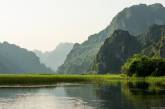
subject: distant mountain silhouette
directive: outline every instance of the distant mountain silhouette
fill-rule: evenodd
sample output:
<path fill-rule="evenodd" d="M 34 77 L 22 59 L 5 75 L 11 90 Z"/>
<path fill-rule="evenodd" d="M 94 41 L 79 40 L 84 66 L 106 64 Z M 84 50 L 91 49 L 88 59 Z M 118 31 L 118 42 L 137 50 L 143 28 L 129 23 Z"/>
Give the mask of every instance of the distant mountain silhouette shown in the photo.
<path fill-rule="evenodd" d="M 13 44 L 9 44 L 8 42 L 2 42 L 4 43 L 0 43 L 0 73 L 52 73 L 52 72 L 49 68 L 45 67 L 45 65 L 40 63 L 39 58 L 32 52 L 25 49 L 21 48 L 20 47 Z"/>
<path fill-rule="evenodd" d="M 72 43 L 62 43 L 58 45 L 55 50 L 48 52 L 43 53 L 43 52 L 35 50 L 36 51 L 34 51 L 36 55 L 40 58 L 40 62 L 45 64 L 46 66 L 50 68 L 54 71 L 56 71 L 58 67 L 64 63 L 64 61 L 69 53 L 73 47 L 74 44 Z"/>
<path fill-rule="evenodd" d="M 113 19 L 110 25 L 106 28 L 100 32 L 96 34 L 89 36 L 88 40 L 87 40 L 81 44 L 75 44 L 73 48 L 69 54 L 68 55 L 63 65 L 59 67 L 58 72 L 61 73 L 82 73 L 87 72 L 90 68 L 100 48 L 104 43 L 105 40 L 112 35 L 114 31 L 119 29 L 122 30 L 127 31 L 131 34 L 129 35 L 137 36 L 137 38 L 139 34 L 141 34 L 152 25 L 155 24 L 161 25 L 165 24 L 165 9 L 163 5 L 156 3 L 157 4 L 149 5 L 141 4 L 132 6 L 128 8 L 126 8 L 117 14 Z"/>

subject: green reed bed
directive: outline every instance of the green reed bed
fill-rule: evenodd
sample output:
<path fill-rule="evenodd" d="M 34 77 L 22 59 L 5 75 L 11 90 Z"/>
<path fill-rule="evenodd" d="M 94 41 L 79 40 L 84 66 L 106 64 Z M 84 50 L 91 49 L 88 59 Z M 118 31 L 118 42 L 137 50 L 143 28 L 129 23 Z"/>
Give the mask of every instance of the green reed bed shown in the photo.
<path fill-rule="evenodd" d="M 126 75 L 120 74 L 116 74 L 98 75 L 78 75 L 56 74 L 0 74 L 0 85 L 49 85 L 59 83 L 81 83 L 79 82 L 87 83 L 108 83 L 124 81 L 132 81 L 130 82 L 137 81 L 144 81 L 152 83 L 153 82 L 160 82 L 164 84 L 165 84 L 165 77 L 148 77 L 144 78 L 134 77 L 127 77 Z"/>
<path fill-rule="evenodd" d="M 67 83 L 84 82 L 102 82 L 112 80 L 120 80 L 125 78 L 121 75 L 62 75 L 58 74 L 60 75 L 44 74 L 0 74 L 0 85 L 37 85 L 50 84 L 54 84 L 63 82 Z"/>

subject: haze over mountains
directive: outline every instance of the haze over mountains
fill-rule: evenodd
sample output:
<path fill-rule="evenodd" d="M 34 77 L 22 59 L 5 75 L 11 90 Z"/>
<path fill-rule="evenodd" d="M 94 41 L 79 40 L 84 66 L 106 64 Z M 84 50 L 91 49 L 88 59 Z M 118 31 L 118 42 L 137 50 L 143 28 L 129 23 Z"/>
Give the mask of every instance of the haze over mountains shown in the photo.
<path fill-rule="evenodd" d="M 105 40 L 109 37 L 111 38 L 114 31 L 119 29 L 122 30 L 129 31 L 123 33 L 126 34 L 130 33 L 130 36 L 133 35 L 132 37 L 139 37 L 137 36 L 143 33 L 151 26 L 155 24 L 161 25 L 165 24 L 165 9 L 163 5 L 156 3 L 157 4 L 149 5 L 142 4 L 138 5 L 135 5 L 125 9 L 117 14 L 113 19 L 110 25 L 106 28 L 100 32 L 96 34 L 89 36 L 88 40 L 87 40 L 81 44 L 75 44 L 73 48 L 69 54 L 68 55 L 63 65 L 59 67 L 58 72 L 61 73 L 84 73 L 90 71 L 91 67 L 92 66 L 98 52 L 99 52 L 100 48 L 104 43 Z M 116 42 L 116 45 L 117 47 L 120 42 L 120 40 Z M 118 54 L 118 53 L 119 52 L 115 53 Z M 112 64 L 114 64 L 113 61 Z M 125 42 L 124 40 L 123 43 Z M 120 69 L 116 70 L 117 71 Z"/>
<path fill-rule="evenodd" d="M 33 52 L 40 58 L 40 62 L 45 64 L 46 66 L 50 68 L 54 71 L 56 71 L 59 66 L 63 64 L 68 54 L 71 50 L 72 49 L 74 44 L 72 43 L 61 43 L 52 51 L 46 52 L 44 53 L 40 51 L 36 50 Z"/>
<path fill-rule="evenodd" d="M 50 73 L 54 72 L 52 71 L 43 64 L 40 63 L 39 59 L 34 53 L 23 48 L 20 48 L 20 47 L 13 44 L 9 44 L 8 42 L 3 42 L 5 43 L 0 43 L 0 73 Z"/>

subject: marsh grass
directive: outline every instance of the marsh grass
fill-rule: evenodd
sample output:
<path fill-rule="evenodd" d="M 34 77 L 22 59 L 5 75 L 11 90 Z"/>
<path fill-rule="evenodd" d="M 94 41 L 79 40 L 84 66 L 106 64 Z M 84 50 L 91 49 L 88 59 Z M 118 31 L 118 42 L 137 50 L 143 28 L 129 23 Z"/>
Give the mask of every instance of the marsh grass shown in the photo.
<path fill-rule="evenodd" d="M 125 76 L 127 75 L 120 74 L 116 74 L 98 75 L 94 74 L 88 75 L 77 75 L 59 74 L 0 74 L 0 85 L 49 85 L 59 83 L 81 83 L 79 82 L 88 83 L 102 83 L 100 84 L 107 83 L 115 83 L 123 81 L 130 81 L 134 82 L 139 81 L 144 81 L 152 83 L 155 82 L 160 82 L 164 84 L 165 84 L 165 77 L 150 77 L 144 78 L 130 77 L 132 78 Z"/>
<path fill-rule="evenodd" d="M 92 83 L 97 82 L 104 82 L 112 80 L 116 80 L 117 81 L 125 78 L 121 75 L 67 75 L 61 74 L 63 75 L 57 74 L 58 75 L 48 74 L 0 74 L 0 85 L 34 85 L 38 84 L 36 85 L 47 84 L 53 84 L 65 82 L 68 83 L 87 82 L 94 82 Z"/>

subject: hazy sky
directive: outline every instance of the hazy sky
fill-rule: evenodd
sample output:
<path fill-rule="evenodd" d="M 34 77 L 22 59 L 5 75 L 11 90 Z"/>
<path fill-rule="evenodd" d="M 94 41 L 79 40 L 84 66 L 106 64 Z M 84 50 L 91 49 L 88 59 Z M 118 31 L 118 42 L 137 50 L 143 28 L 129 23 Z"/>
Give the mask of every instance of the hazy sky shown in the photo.
<path fill-rule="evenodd" d="M 0 42 L 7 41 L 16 44 L 20 46 L 31 50 L 34 49 L 45 51 L 51 50 L 55 48 L 58 43 L 63 42 L 81 42 L 87 39 L 89 35 L 98 32 L 106 27 L 111 21 L 114 16 L 120 11 L 124 8 L 130 6 L 134 4 L 144 3 L 148 4 L 157 3 L 161 3 L 165 5 L 165 0 L 0 0 Z"/>

